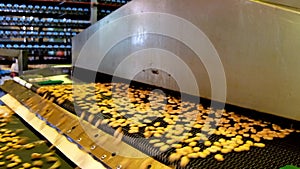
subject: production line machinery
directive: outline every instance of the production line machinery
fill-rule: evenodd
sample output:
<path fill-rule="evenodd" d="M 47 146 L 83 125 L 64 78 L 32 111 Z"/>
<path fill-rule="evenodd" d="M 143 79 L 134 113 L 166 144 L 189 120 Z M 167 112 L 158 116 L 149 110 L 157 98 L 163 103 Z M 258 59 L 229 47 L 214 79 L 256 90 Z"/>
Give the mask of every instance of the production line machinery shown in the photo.
<path fill-rule="evenodd" d="M 142 165 L 153 165 L 153 168 L 169 168 L 162 164 L 143 154 L 124 143 L 118 142 L 112 137 L 88 123 L 82 121 L 82 119 L 36 94 L 32 91 L 12 81 L 8 81 L 2 86 L 4 91 L 8 92 L 9 94 L 2 97 L 1 100 L 6 104 L 39 132 L 71 160 L 81 168 L 104 168 L 108 166 L 112 168 L 125 168 L 128 164 L 139 165 L 146 163 Z M 105 146 L 117 147 L 115 151 L 118 150 L 126 151 L 139 156 L 142 159 L 129 158 L 123 160 L 124 156 L 120 156 L 115 152 L 111 152 L 99 146 L 103 144 L 109 144 Z M 94 134 L 92 138 L 86 130 L 91 132 Z M 96 138 L 99 142 L 95 142 Z M 98 162 L 103 161 L 104 163 Z"/>
<path fill-rule="evenodd" d="M 42 121 L 36 130 L 41 131 L 47 127 L 54 129 L 58 134 L 49 136 L 53 145 L 58 147 L 64 154 L 65 148 L 70 146 L 64 146 L 63 139 L 79 148 L 81 153 L 75 155 L 74 146 L 70 154 L 65 154 L 78 165 L 83 168 L 91 168 L 95 165 L 112 168 L 155 168 L 279 168 L 288 165 L 300 166 L 299 134 L 300 130 L 292 128 L 284 123 L 280 126 L 271 122 L 243 115 L 243 112 L 226 112 L 226 110 L 215 110 L 205 105 L 180 100 L 177 94 L 171 92 L 166 95 L 153 90 L 149 86 L 143 87 L 121 83 L 88 83 L 69 85 L 61 85 L 47 86 L 36 88 L 28 83 L 21 82 L 24 86 L 14 81 L 7 81 L 1 88 L 9 94 L 0 99 L 15 111 L 30 124 L 34 122 L 34 117 Z M 92 163 L 83 162 L 82 159 L 90 159 Z M 45 133 L 47 139 L 50 133 Z M 31 90 L 25 87 L 31 86 Z"/>
<path fill-rule="evenodd" d="M 82 168 L 111 168 L 115 169 L 132 168 L 174 168 L 178 169 L 189 168 L 274 168 L 278 169 L 287 165 L 300 166 L 299 131 L 299 76 L 293 72 L 299 72 L 298 59 L 300 41 L 298 37 L 299 27 L 299 9 L 262 0 L 210 0 L 191 0 L 187 2 L 180 0 L 136 0 L 130 2 L 77 35 L 72 41 L 72 76 L 73 84 L 39 86 L 25 78 L 7 82 L 1 87 L 7 94 L 0 99 L 50 141 L 77 165 Z"/>

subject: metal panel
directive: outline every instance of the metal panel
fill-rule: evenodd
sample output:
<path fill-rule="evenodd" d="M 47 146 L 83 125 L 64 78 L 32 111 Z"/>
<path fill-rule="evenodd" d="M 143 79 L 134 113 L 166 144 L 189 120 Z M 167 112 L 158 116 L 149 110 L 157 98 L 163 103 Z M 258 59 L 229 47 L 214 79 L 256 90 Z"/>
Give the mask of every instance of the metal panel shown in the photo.
<path fill-rule="evenodd" d="M 6 49 L 0 49 L 0 55 L 2 56 L 17 57 L 21 54 L 22 51 L 20 50 Z"/>
<path fill-rule="evenodd" d="M 218 0 L 207 1 L 203 0 L 191 0 L 187 1 L 177 0 L 154 0 L 150 1 L 144 0 L 137 0 L 129 3 L 81 33 L 73 39 L 73 65 L 91 70 L 104 72 L 113 75 L 117 66 L 136 52 L 153 47 L 169 51 L 177 56 L 192 71 L 199 88 L 197 92 L 188 85 L 179 90 L 187 93 L 207 98 L 212 98 L 212 91 L 223 94 L 221 90 L 217 90 L 212 87 L 211 80 L 214 76 L 210 77 L 208 67 L 204 60 L 199 59 L 191 48 L 177 39 L 173 39 L 162 35 L 152 35 L 148 33 L 139 33 L 154 27 L 169 29 L 168 20 L 163 20 L 162 16 L 167 13 L 188 21 L 205 33 L 216 49 L 223 65 L 226 77 L 227 91 L 227 102 L 236 105 L 269 113 L 293 119 L 300 120 L 299 105 L 300 96 L 299 77 L 300 67 L 299 53 L 300 39 L 299 33 L 300 27 L 300 14 L 295 11 L 278 8 L 245 0 L 230 0 L 226 1 Z M 186 77 L 179 67 L 172 68 L 165 65 L 159 65 L 160 69 L 177 73 L 172 76 L 176 81 L 169 80 L 168 72 L 157 83 L 157 79 L 150 80 L 153 71 L 142 71 L 150 67 L 144 63 L 153 64 L 159 64 L 154 61 L 150 62 L 146 59 L 152 57 L 150 52 L 143 52 L 138 56 L 144 56 L 127 63 L 127 69 L 123 68 L 120 75 L 125 78 L 132 78 L 132 71 L 138 69 L 138 81 L 156 84 L 171 89 L 178 90 L 177 84 L 188 81 L 192 77 Z M 123 16 L 137 15 L 137 20 L 116 27 L 115 23 Z M 100 52 L 102 46 L 113 41 L 118 41 L 115 45 L 107 51 L 105 56 L 96 55 Z M 120 30 L 124 32 L 136 32 L 135 36 L 130 36 L 123 39 L 114 39 Z M 149 13 L 161 13 L 157 19 L 146 23 L 147 19 L 143 18 L 144 14 Z M 183 24 L 181 28 L 174 28 L 180 30 L 179 35 L 188 33 Z M 178 59 L 168 60 L 171 65 L 179 64 Z M 134 43 L 133 39 L 145 38 L 141 43 Z M 206 50 L 207 55 L 211 55 L 210 50 Z M 161 57 L 163 64 L 168 62 Z M 203 49 L 204 42 L 198 47 Z M 102 37 L 111 37 L 102 41 Z M 156 58 L 162 53 L 156 53 Z M 139 30 L 137 25 L 141 25 Z"/>

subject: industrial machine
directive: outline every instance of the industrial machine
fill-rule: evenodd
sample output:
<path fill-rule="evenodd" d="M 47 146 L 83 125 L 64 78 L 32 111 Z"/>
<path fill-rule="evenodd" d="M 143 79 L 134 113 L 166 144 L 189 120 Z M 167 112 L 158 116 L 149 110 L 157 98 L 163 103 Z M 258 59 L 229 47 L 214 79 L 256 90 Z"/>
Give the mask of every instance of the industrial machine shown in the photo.
<path fill-rule="evenodd" d="M 215 0 L 210 1 L 198 0 L 183 1 L 177 0 L 135 0 L 125 5 L 85 30 L 73 38 L 72 51 L 73 57 L 72 84 L 49 85 L 51 81 L 31 81 L 19 78 L 6 82 L 1 88 L 8 93 L 0 99 L 47 138 L 81 168 L 114 168 L 118 169 L 129 168 L 178 168 L 279 168 L 289 165 L 300 166 L 299 125 L 300 115 L 298 102 L 299 98 L 297 55 L 299 51 L 300 40 L 297 35 L 299 29 L 300 17 L 298 8 L 276 2 L 264 1 L 234 0 L 227 1 Z"/>

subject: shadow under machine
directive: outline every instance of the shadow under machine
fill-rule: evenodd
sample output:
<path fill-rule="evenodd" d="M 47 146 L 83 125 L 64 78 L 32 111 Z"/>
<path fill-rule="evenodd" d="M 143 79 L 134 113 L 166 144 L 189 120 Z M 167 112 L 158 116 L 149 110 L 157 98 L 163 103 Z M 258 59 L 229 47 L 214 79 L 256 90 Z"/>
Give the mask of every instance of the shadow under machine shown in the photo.
<path fill-rule="evenodd" d="M 300 116 L 298 102 L 300 98 L 299 77 L 296 72 L 300 72 L 298 59 L 300 40 L 297 35 L 300 29 L 299 4 L 293 2 L 232 0 L 224 2 L 220 0 L 206 1 L 199 0 L 183 1 L 177 0 L 155 1 L 137 0 L 127 4 L 91 26 L 73 38 L 72 52 L 73 56 L 72 84 L 41 86 L 19 78 L 6 82 L 2 87 L 8 94 L 1 99 L 37 130 L 42 126 L 58 136 L 54 137 L 41 130 L 40 132 L 81 168 L 226 168 L 281 168 L 288 165 L 300 166 L 299 126 Z"/>

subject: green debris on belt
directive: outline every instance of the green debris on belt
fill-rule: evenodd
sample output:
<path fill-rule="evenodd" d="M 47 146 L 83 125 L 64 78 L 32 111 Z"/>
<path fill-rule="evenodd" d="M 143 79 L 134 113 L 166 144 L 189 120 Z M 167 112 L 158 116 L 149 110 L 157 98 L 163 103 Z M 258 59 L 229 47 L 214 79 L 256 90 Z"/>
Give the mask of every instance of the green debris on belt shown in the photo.
<path fill-rule="evenodd" d="M 281 169 L 300 169 L 300 168 L 296 167 L 297 166 L 288 165 L 280 168 Z"/>
<path fill-rule="evenodd" d="M 48 80 L 46 81 L 38 82 L 38 85 L 54 85 L 61 84 L 65 81 L 59 80 Z"/>

